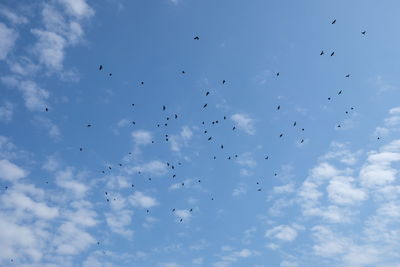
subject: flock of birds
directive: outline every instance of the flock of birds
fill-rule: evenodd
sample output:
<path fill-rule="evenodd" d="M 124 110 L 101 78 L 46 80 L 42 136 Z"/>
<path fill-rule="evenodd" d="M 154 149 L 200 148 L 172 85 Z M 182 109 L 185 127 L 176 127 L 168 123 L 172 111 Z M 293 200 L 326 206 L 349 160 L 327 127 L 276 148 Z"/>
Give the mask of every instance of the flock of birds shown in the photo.
<path fill-rule="evenodd" d="M 165 117 L 165 121 L 154 125 L 157 127 L 167 127 L 170 121 L 179 119 L 180 115 L 175 113 Z M 205 136 L 205 140 L 209 142 L 213 142 L 213 136 L 209 134 L 205 121 L 201 121 L 201 125 L 202 131 Z M 182 165 L 182 163 L 173 164 L 165 161 L 166 167 L 172 171 L 172 178 L 176 178 L 176 169 Z M 211 122 L 210 126 L 219 124 L 227 120 L 227 115 L 220 118 L 222 119 L 217 119 Z M 105 191 L 104 194 L 106 202 L 114 201 L 118 199 L 111 196 L 109 192 Z M 113 169 L 113 165 L 109 165 L 104 169 L 100 171 L 103 175 L 107 172 L 111 172 Z M 230 160 L 236 159 L 239 157 L 237 153 L 233 155 L 228 155 L 225 159 Z M 165 143 L 170 141 L 169 133 L 165 133 L 164 137 Z M 166 113 L 168 109 L 166 105 L 162 105 L 160 108 L 163 113 Z M 100 64 L 97 71 L 104 72 L 105 67 Z M 352 105 L 352 107 L 344 112 L 347 114 L 355 109 Z M 292 127 L 299 127 L 297 121 L 293 121 Z M 194 36 L 193 41 L 200 41 L 200 36 Z M 204 103 L 201 108 L 205 110 L 208 106 L 208 103 Z M 260 182 L 257 182 L 257 191 L 261 191 Z M 204 95 L 206 98 L 210 96 L 210 91 L 206 91 Z M 276 110 L 278 112 L 282 109 L 281 105 L 277 105 Z M 225 79 L 221 80 L 222 85 L 228 84 Z M 334 50 L 333 52 L 328 53 L 331 57 L 336 55 Z M 264 158 L 266 160 L 270 159 L 271 155 L 265 155 Z M 325 51 L 323 50 L 318 54 L 321 56 L 325 55 Z M 299 143 L 304 143 L 305 139 L 300 137 Z M 338 90 L 337 95 L 338 96 L 342 95 L 342 90 Z M 231 129 L 235 131 L 238 125 L 233 125 Z M 283 138 L 285 133 L 280 133 L 278 138 Z M 224 149 L 224 144 L 219 144 L 219 149 Z M 79 152 L 84 152 L 84 147 L 79 147 Z M 334 98 L 330 96 L 326 98 L 329 102 Z M 299 131 L 304 132 L 306 128 L 300 127 Z M 366 31 L 361 31 L 362 36 L 366 36 Z M 106 74 L 111 77 L 113 75 L 111 71 Z M 92 123 L 85 125 L 89 128 L 92 127 Z M 336 24 L 336 18 L 331 23 L 332 25 Z M 344 76 L 350 79 L 350 73 Z M 44 111 L 49 112 L 49 108 L 47 106 Z M 211 159 L 216 160 L 217 159 L 216 154 Z M 117 166 L 122 167 L 123 163 L 118 163 Z M 185 187 L 185 182 L 181 182 L 181 186 Z M 276 76 L 279 77 L 280 73 L 276 71 Z M 195 182 L 200 183 L 203 181 L 199 179 Z M 172 208 L 171 211 L 175 212 L 177 208 Z M 210 200 L 214 200 L 214 196 L 210 196 Z M 133 189 L 136 185 L 132 183 L 131 186 Z M 144 86 L 144 80 L 139 83 Z M 336 127 L 340 128 L 342 127 L 339 123 Z M 193 212 L 193 208 L 191 208 L 187 211 Z M 135 126 L 136 121 L 130 122 Z M 183 222 L 184 218 L 180 218 L 179 221 Z M 156 140 L 152 140 L 151 143 L 154 144 Z M 140 176 L 142 171 L 137 171 Z M 185 74 L 184 69 L 180 73 Z M 134 102 L 130 106 L 135 107 Z M 147 179 L 151 182 L 151 176 Z M 150 213 L 149 208 L 145 212 Z M 274 176 L 278 175 L 275 171 Z M 127 153 L 131 155 L 132 151 Z M 381 139 L 378 136 L 377 139 Z"/>

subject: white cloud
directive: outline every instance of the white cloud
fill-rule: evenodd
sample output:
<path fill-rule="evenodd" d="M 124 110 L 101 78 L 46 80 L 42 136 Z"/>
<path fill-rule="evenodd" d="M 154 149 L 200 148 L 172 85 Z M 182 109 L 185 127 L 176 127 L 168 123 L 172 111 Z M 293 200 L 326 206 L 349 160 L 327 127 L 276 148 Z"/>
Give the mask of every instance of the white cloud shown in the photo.
<path fill-rule="evenodd" d="M 329 182 L 329 184 L 327 187 L 328 194 L 331 201 L 337 204 L 341 204 L 345 205 L 358 203 L 366 199 L 367 195 L 362 189 L 356 188 L 351 183 L 355 180 L 350 177 L 338 176 Z"/>
<path fill-rule="evenodd" d="M 294 228 L 287 225 L 280 225 L 266 231 L 266 237 L 273 237 L 282 241 L 289 242 L 290 242 L 296 239 L 297 235 L 297 231 Z"/>
<path fill-rule="evenodd" d="M 150 132 L 148 131 L 142 130 L 138 130 L 131 133 L 131 134 L 136 145 L 145 145 L 150 144 L 152 140 L 152 136 Z"/>
<path fill-rule="evenodd" d="M 3 106 L 0 106 L 0 121 L 7 122 L 11 121 L 12 119 L 13 114 L 14 110 L 14 105 L 11 103 L 7 101 L 6 101 Z"/>
<path fill-rule="evenodd" d="M 72 169 L 70 168 L 66 168 L 65 170 L 57 172 L 56 175 L 56 184 L 60 187 L 65 189 L 69 191 L 76 197 L 80 198 L 84 196 L 88 190 L 88 188 L 85 184 L 78 181 L 78 180 L 74 179 L 74 175 Z"/>
<path fill-rule="evenodd" d="M 4 24 L 0 22 L 0 60 L 2 60 L 6 59 L 9 53 L 14 47 L 15 42 L 18 36 L 18 35 L 13 29 L 9 28 Z"/>
<path fill-rule="evenodd" d="M 239 129 L 243 130 L 245 132 L 250 135 L 255 135 L 254 120 L 247 115 L 245 114 L 235 113 L 237 114 L 232 115 L 231 118 L 237 125 Z"/>
<path fill-rule="evenodd" d="M 19 15 L 15 13 L 9 9 L 2 5 L 0 5 L 0 15 L 1 15 L 10 21 L 11 23 L 16 24 L 24 24 L 28 22 L 27 18 L 23 16 Z"/>
<path fill-rule="evenodd" d="M 188 145 L 188 141 L 192 139 L 193 135 L 193 133 L 189 126 L 183 126 L 181 131 L 179 135 L 173 135 L 169 138 L 171 149 L 172 151 L 179 152 L 182 146 L 186 146 Z"/>
<path fill-rule="evenodd" d="M 53 138 L 55 140 L 59 140 L 61 135 L 61 133 L 57 125 L 56 125 L 49 119 L 45 117 L 41 116 L 35 116 L 33 122 L 35 125 L 39 125 L 45 129 L 49 136 Z"/>
<path fill-rule="evenodd" d="M 7 181 L 13 182 L 19 179 L 23 178 L 27 176 L 27 172 L 23 169 L 6 159 L 2 159 L 1 161 L 0 159 L 0 178 Z"/>
<path fill-rule="evenodd" d="M 135 193 L 131 196 L 129 198 L 130 203 L 134 206 L 142 208 L 150 208 L 154 206 L 158 205 L 158 203 L 156 199 L 146 195 L 143 193 L 139 191 L 135 191 Z"/>
<path fill-rule="evenodd" d="M 67 11 L 71 16 L 74 16 L 79 19 L 90 17 L 94 15 L 94 11 L 86 2 L 86 0 L 58 0 L 59 2 L 63 4 Z"/>
<path fill-rule="evenodd" d="M 241 183 L 233 190 L 232 195 L 236 197 L 237 196 L 239 196 L 247 193 L 248 188 L 247 188 L 246 184 L 242 183 Z"/>
<path fill-rule="evenodd" d="M 34 49 L 39 59 L 39 61 L 50 69 L 55 70 L 61 70 L 63 66 L 64 54 L 64 49 L 66 46 L 66 40 L 61 36 L 56 33 L 48 31 L 39 30 L 33 28 L 32 33 L 37 36 L 38 40 L 34 48 Z"/>
<path fill-rule="evenodd" d="M 147 163 L 141 165 L 135 166 L 132 168 L 128 168 L 127 171 L 128 173 L 139 172 L 145 172 L 153 175 L 160 176 L 166 174 L 168 171 L 167 166 L 166 164 L 156 160 L 157 161 L 151 161 Z"/>
<path fill-rule="evenodd" d="M 190 219 L 191 215 L 191 214 L 192 213 L 187 210 L 178 209 L 174 211 L 175 216 L 179 219 L 183 219 L 185 221 L 189 219 Z"/>
<path fill-rule="evenodd" d="M 57 246 L 56 252 L 63 255 L 74 255 L 78 254 L 84 250 L 85 250 L 91 245 L 95 243 L 95 239 L 91 235 L 75 225 L 75 224 L 70 222 L 66 222 L 61 225 L 58 229 L 58 235 L 54 241 Z"/>
<path fill-rule="evenodd" d="M 294 184 L 290 183 L 282 186 L 275 186 L 273 189 L 273 191 L 275 194 L 290 193 L 294 192 Z"/>
<path fill-rule="evenodd" d="M 29 110 L 36 111 L 43 111 L 47 107 L 46 100 L 49 96 L 49 92 L 39 87 L 35 82 L 31 81 L 24 81 L 16 79 L 15 77 L 8 76 L 6 77 L 2 77 L 2 82 L 10 86 L 18 88 L 21 92 L 25 101 L 25 105 Z"/>

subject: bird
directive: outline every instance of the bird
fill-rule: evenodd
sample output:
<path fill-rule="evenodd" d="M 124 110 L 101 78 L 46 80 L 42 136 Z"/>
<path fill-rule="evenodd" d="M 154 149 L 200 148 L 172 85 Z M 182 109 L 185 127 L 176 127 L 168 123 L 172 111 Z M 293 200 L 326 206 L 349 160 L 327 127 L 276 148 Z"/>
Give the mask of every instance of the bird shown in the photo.
<path fill-rule="evenodd" d="M 350 76 L 350 74 L 348 74 L 344 77 L 349 78 Z"/>
<path fill-rule="evenodd" d="M 224 80 L 223 79 L 222 84 L 225 84 L 226 82 L 226 80 Z"/>
<path fill-rule="evenodd" d="M 225 148 L 223 147 L 225 146 L 221 145 L 221 149 Z"/>
<path fill-rule="evenodd" d="M 366 31 L 364 31 L 360 32 L 364 35 L 366 34 Z"/>
<path fill-rule="evenodd" d="M 183 69 L 182 74 L 185 74 L 185 71 Z"/>
<path fill-rule="evenodd" d="M 163 106 L 163 111 L 167 110 L 166 109 L 166 106 L 164 104 Z"/>
<path fill-rule="evenodd" d="M 207 107 L 207 104 L 205 104 L 204 103 L 203 108 Z"/>
<path fill-rule="evenodd" d="M 339 125 L 337 125 L 338 128 L 342 128 L 341 127 L 340 123 Z"/>
<path fill-rule="evenodd" d="M 293 126 L 296 126 L 297 124 L 296 120 L 293 124 Z"/>
<path fill-rule="evenodd" d="M 302 144 L 304 141 L 304 139 L 302 139 L 301 142 Z"/>
<path fill-rule="evenodd" d="M 144 83 L 145 82 L 141 81 L 141 85 L 144 85 Z"/>
<path fill-rule="evenodd" d="M 280 110 L 280 105 L 278 105 L 277 110 Z"/>
<path fill-rule="evenodd" d="M 336 19 L 334 19 L 331 24 L 335 24 L 336 23 Z"/>
<path fill-rule="evenodd" d="M 338 93 L 339 96 L 342 92 L 342 91 L 341 89 Z"/>
<path fill-rule="evenodd" d="M 193 40 L 199 40 L 199 37 L 197 36 L 193 38 L 195 39 Z"/>
<path fill-rule="evenodd" d="M 206 92 L 206 96 L 208 96 L 210 93 L 211 92 Z"/>
<path fill-rule="evenodd" d="M 283 137 L 283 134 L 280 134 L 279 138 L 280 136 L 280 138 Z"/>
<path fill-rule="evenodd" d="M 331 56 L 333 56 L 335 54 L 334 50 L 330 55 Z"/>
<path fill-rule="evenodd" d="M 265 159 L 268 160 L 269 158 L 269 156 L 266 156 Z"/>
<path fill-rule="evenodd" d="M 279 76 L 281 74 L 278 72 L 277 71 L 276 76 Z"/>
<path fill-rule="evenodd" d="M 99 71 L 101 71 L 103 69 L 103 65 L 100 65 L 99 67 Z"/>
<path fill-rule="evenodd" d="M 80 148 L 80 151 L 83 151 L 83 148 Z"/>
<path fill-rule="evenodd" d="M 331 100 L 331 97 L 328 97 L 328 100 Z"/>
<path fill-rule="evenodd" d="M 47 112 L 50 110 L 46 107 L 45 110 Z"/>
<path fill-rule="evenodd" d="M 232 130 L 235 130 L 236 129 L 235 125 Z"/>
<path fill-rule="evenodd" d="M 87 127 L 91 127 L 92 125 L 91 124 L 87 124 Z"/>
<path fill-rule="evenodd" d="M 176 115 L 175 113 L 175 119 L 179 118 L 178 117 L 177 113 Z"/>
<path fill-rule="evenodd" d="M 109 73 L 109 76 L 112 76 L 112 73 Z"/>
<path fill-rule="evenodd" d="M 323 55 L 324 55 L 324 51 L 323 50 L 320 52 L 320 56 Z"/>
<path fill-rule="evenodd" d="M 209 137 L 208 140 L 209 141 L 213 138 L 211 137 Z"/>

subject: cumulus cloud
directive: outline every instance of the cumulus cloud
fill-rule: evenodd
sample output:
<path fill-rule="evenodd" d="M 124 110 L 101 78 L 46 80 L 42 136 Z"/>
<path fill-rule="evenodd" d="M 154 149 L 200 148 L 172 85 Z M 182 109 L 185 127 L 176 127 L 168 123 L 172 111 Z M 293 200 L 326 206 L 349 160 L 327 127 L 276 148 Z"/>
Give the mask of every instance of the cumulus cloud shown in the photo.
<path fill-rule="evenodd" d="M 286 225 L 280 225 L 266 231 L 266 237 L 272 237 L 281 240 L 281 241 L 290 242 L 296 239 L 297 235 L 297 231 L 293 227 Z"/>
<path fill-rule="evenodd" d="M 150 132 L 148 131 L 142 130 L 139 130 L 132 132 L 132 134 L 131 134 L 135 144 L 138 145 L 145 145 L 150 144 L 152 140 L 152 136 Z"/>
<path fill-rule="evenodd" d="M 27 172 L 25 170 L 6 159 L 2 159 L 1 161 L 0 159 L 0 178 L 7 181 L 13 182 L 19 179 L 23 178 L 27 176 Z"/>
<path fill-rule="evenodd" d="M 150 162 L 135 166 L 132 168 L 128 168 L 127 171 L 129 173 L 137 172 L 141 172 L 148 173 L 153 175 L 160 176 L 164 175 L 168 172 L 167 165 L 164 163 L 156 160 L 154 161 L 150 161 Z"/>
<path fill-rule="evenodd" d="M 254 120 L 251 118 L 246 114 L 237 113 L 231 116 L 231 120 L 232 120 L 235 122 L 239 129 L 243 130 L 245 132 L 250 135 L 254 135 L 255 133 Z"/>
<path fill-rule="evenodd" d="M 14 47 L 15 42 L 18 36 L 18 35 L 13 29 L 9 28 L 4 24 L 0 22 L 0 60 L 3 60 L 7 58 L 7 56 Z"/>
<path fill-rule="evenodd" d="M 158 205 L 158 203 L 156 199 L 147 195 L 146 196 L 143 192 L 137 191 L 135 191 L 133 195 L 129 197 L 129 200 L 132 205 L 136 207 L 145 208 L 150 208 L 154 206 Z"/>

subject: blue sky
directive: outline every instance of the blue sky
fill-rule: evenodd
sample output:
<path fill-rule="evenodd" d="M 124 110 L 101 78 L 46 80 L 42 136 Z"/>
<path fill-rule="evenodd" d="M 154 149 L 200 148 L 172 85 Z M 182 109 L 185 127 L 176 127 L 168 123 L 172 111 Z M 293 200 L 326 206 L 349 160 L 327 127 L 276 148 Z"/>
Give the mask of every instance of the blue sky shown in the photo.
<path fill-rule="evenodd" d="M 78 0 L 18 1 L 5 0 L 0 3 L 0 229 L 0 266 L 153 266 L 166 267 L 189 266 L 283 266 L 397 266 L 400 261 L 400 187 L 398 171 L 400 158 L 400 82 L 399 78 L 400 38 L 397 33 L 400 22 L 398 1 L 222 1 L 165 0 L 143 1 L 113 0 L 100 1 Z"/>

